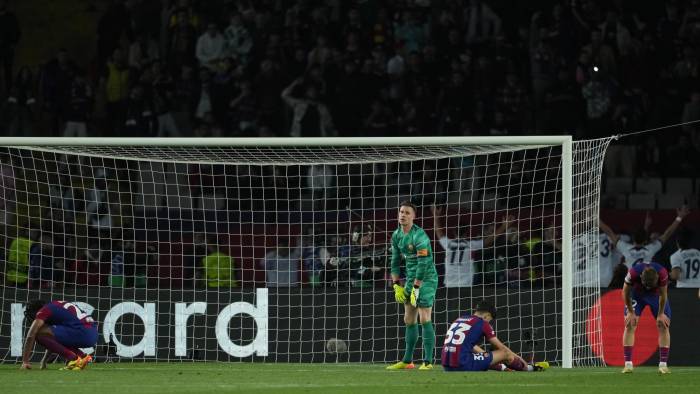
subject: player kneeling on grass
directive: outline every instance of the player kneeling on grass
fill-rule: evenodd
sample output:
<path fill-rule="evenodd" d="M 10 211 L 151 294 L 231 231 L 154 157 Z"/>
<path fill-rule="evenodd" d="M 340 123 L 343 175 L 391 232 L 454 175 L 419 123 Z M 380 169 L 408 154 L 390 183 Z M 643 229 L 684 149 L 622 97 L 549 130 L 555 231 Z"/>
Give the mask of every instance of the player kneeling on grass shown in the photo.
<path fill-rule="evenodd" d="M 97 325 L 92 318 L 75 305 L 69 302 L 61 301 L 46 302 L 39 300 L 29 302 L 25 310 L 25 317 L 31 324 L 24 343 L 21 369 L 31 369 L 30 361 L 35 342 L 39 343 L 47 349 L 40 365 L 43 370 L 46 366 L 46 360 L 50 353 L 55 353 L 63 357 L 68 362 L 62 370 L 83 370 L 92 359 L 90 355 L 84 354 L 79 348 L 95 347 L 98 336 Z"/>
<path fill-rule="evenodd" d="M 489 369 L 502 370 L 529 371 L 540 371 L 549 368 L 548 362 L 538 362 L 533 365 L 529 365 L 500 341 L 496 336 L 494 331 L 489 322 L 495 318 L 495 308 L 486 301 L 480 301 L 472 315 L 463 315 L 453 322 L 447 332 L 442 352 L 442 364 L 445 371 L 485 371 Z M 486 352 L 476 343 L 481 343 L 483 337 L 496 349 L 490 352 Z"/>
<path fill-rule="evenodd" d="M 635 333 L 639 317 L 648 304 L 656 320 L 658 332 L 659 360 L 659 372 L 663 374 L 670 373 L 667 365 L 670 343 L 670 327 L 671 310 L 667 292 L 668 272 L 664 267 L 655 262 L 649 263 L 638 262 L 630 268 L 626 277 L 623 289 L 623 299 L 625 303 L 625 328 L 623 336 L 624 357 L 625 363 L 622 373 L 629 373 L 633 372 L 632 354 L 635 338 Z"/>

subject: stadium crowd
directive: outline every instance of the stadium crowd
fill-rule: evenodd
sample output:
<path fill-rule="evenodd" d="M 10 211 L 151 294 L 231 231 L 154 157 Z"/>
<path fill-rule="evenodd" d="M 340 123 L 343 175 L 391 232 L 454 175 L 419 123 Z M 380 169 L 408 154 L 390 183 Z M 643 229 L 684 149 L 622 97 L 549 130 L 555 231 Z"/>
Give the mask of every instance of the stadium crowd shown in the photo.
<path fill-rule="evenodd" d="M 21 38 L 25 22 L 17 18 L 5 1 L 0 0 L 0 58 L 2 62 L 0 129 L 1 135 L 210 137 L 277 136 L 373 136 L 574 134 L 579 138 L 592 138 L 700 118 L 700 4 L 699 0 L 651 2 L 574 0 L 568 1 L 518 2 L 478 0 L 294 1 L 270 0 L 234 0 L 110 1 L 95 14 L 97 30 L 84 32 L 96 36 L 93 59 L 61 48 L 42 64 L 23 64 L 15 60 L 18 47 L 32 44 Z M 106 196 L 124 190 L 94 173 L 95 183 L 81 190 L 83 206 L 71 209 L 65 193 L 72 189 L 59 183 L 48 216 L 75 210 L 87 213 L 85 241 L 48 239 L 62 231 L 44 231 L 14 239 L 8 249 L 24 262 L 40 256 L 34 266 L 53 267 L 56 263 L 42 261 L 63 254 L 55 249 L 81 249 L 79 261 L 112 262 L 119 255 L 128 271 L 137 256 L 145 261 L 158 253 L 153 245 L 97 245 L 89 239 L 130 239 L 127 235 L 111 233 L 114 228 L 130 227 L 115 221 L 133 216 L 120 211 L 119 203 Z M 692 124 L 677 131 L 679 138 L 661 138 L 658 133 L 626 138 L 611 147 L 604 170 L 611 176 L 694 176 L 700 149 L 700 131 Z M 319 263 L 318 252 L 336 256 L 336 269 L 350 263 L 352 252 L 339 249 L 367 247 L 345 234 L 323 242 L 331 251 L 305 250 L 302 239 L 260 258 L 264 267 L 294 267 L 290 257 L 301 257 L 306 280 L 312 283 L 335 283 L 325 258 Z M 556 234 L 525 235 L 523 240 L 514 229 L 498 236 L 491 251 L 525 248 L 534 256 L 551 256 L 553 261 L 534 265 L 555 270 Z M 531 262 L 503 261 L 496 256 L 489 271 L 499 278 L 476 273 L 475 283 L 503 282 L 513 269 L 529 280 L 555 276 L 530 270 Z M 357 265 L 356 282 L 384 280 L 386 268 L 373 261 Z M 204 247 L 193 253 L 188 278 L 207 277 L 206 267 L 221 263 L 199 263 L 215 252 Z M 269 283 L 292 284 L 301 282 L 301 278 L 274 276 Z M 325 169 L 309 168 L 309 173 L 324 179 Z M 56 244 L 53 253 L 30 250 Z M 240 282 L 231 277 L 221 279 L 226 287 Z M 202 184 L 192 186 L 193 195 L 201 194 Z M 110 250 L 110 256 L 99 256 L 98 250 Z M 65 217 L 46 222 L 72 222 Z M 523 255 L 512 251 L 503 256 Z"/>
<path fill-rule="evenodd" d="M 572 133 L 585 139 L 699 118 L 700 94 L 698 87 L 698 45 L 700 38 L 700 3 L 693 1 L 644 2 L 576 0 L 532 3 L 476 0 L 328 1 L 173 0 L 169 1 L 115 0 L 95 10 L 96 26 L 96 47 L 93 59 L 58 48 L 55 58 L 38 65 L 13 62 L 18 47 L 32 44 L 21 38 L 22 25 L 3 1 L 0 7 L 0 46 L 3 60 L 2 127 L 3 135 L 130 136 L 274 136 L 423 135 L 429 127 L 431 135 L 503 135 Z M 652 135 L 627 140 L 612 149 L 625 152 L 612 158 L 627 161 L 610 165 L 608 170 L 629 175 L 669 172 L 682 177 L 694 168 L 699 139 L 695 126 L 684 128 L 683 139 L 668 140 Z M 665 155 L 685 158 L 673 167 L 659 165 Z"/>

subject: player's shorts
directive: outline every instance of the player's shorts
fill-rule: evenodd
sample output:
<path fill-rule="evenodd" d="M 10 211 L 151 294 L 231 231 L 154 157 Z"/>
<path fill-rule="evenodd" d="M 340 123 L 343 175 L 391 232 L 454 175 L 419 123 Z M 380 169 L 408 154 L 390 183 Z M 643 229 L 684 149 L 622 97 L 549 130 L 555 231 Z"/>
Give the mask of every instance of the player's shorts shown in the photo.
<path fill-rule="evenodd" d="M 443 366 L 444 371 L 487 371 L 489 368 L 493 359 L 493 356 L 491 352 L 486 352 L 484 353 L 472 353 L 472 357 L 467 357 L 467 362 L 459 367 L 452 367 L 444 365 Z"/>
<path fill-rule="evenodd" d="M 51 329 L 56 340 L 63 345 L 67 347 L 79 348 L 94 347 L 98 338 L 98 332 L 96 324 L 91 327 L 86 327 L 81 324 L 75 325 L 51 325 Z"/>
<path fill-rule="evenodd" d="M 420 289 L 419 296 L 417 302 L 417 307 L 426 308 L 433 306 L 437 289 L 437 280 L 427 280 L 422 282 Z M 407 303 L 410 303 L 410 296 L 413 284 L 413 279 L 406 280 L 405 292 L 407 296 Z"/>
<path fill-rule="evenodd" d="M 660 296 L 655 294 L 651 294 L 640 296 L 633 292 L 632 297 L 632 301 L 633 307 L 637 316 L 641 316 L 644 309 L 647 305 L 650 307 L 654 317 L 656 318 L 658 316 L 658 312 L 659 302 Z M 664 312 L 669 319 L 671 318 L 671 313 L 670 300 L 667 299 L 665 307 Z M 627 308 L 625 305 L 625 316 L 627 313 Z"/>

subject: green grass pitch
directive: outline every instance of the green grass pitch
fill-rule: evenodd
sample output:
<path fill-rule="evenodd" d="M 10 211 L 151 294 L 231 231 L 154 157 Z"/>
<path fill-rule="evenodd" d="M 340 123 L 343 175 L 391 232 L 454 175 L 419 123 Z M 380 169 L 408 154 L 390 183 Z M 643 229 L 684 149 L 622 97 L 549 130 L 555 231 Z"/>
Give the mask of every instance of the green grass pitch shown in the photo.
<path fill-rule="evenodd" d="M 218 392 L 241 393 L 358 393 L 362 394 L 381 393 L 397 394 L 470 393 L 508 393 L 513 394 L 536 393 L 585 393 L 590 394 L 619 393 L 700 393 L 700 367 L 672 367 L 671 375 L 659 375 L 655 367 L 638 367 L 633 374 L 622 375 L 619 368 L 581 368 L 569 370 L 555 368 L 539 373 L 493 372 L 471 373 L 445 373 L 439 368 L 432 371 L 385 371 L 382 364 L 283 364 L 261 363 L 116 363 L 112 364 L 92 364 L 84 372 L 58 371 L 59 364 L 51 364 L 47 370 L 21 371 L 18 365 L 0 365 L 0 392 L 5 393 L 85 393 L 96 394 L 119 393 L 211 393 Z"/>

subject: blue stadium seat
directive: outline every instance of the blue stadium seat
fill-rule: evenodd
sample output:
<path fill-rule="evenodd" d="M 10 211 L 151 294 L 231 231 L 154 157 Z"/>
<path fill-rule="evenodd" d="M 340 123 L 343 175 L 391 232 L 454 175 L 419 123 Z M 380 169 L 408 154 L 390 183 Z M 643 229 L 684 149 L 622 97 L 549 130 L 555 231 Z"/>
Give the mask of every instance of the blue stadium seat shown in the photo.
<path fill-rule="evenodd" d="M 658 209 L 676 209 L 685 204 L 686 204 L 687 198 L 685 194 L 672 192 L 670 193 L 659 194 L 657 199 L 658 203 Z"/>
<path fill-rule="evenodd" d="M 649 193 L 631 193 L 628 197 L 628 209 L 656 209 L 656 195 Z"/>
<path fill-rule="evenodd" d="M 666 181 L 665 193 L 678 193 L 682 194 L 686 196 L 690 196 L 693 192 L 693 178 L 667 178 Z"/>
<path fill-rule="evenodd" d="M 634 179 L 629 177 L 611 177 L 607 179 L 605 187 L 605 192 L 609 194 L 624 193 L 630 193 L 634 191 Z"/>
<path fill-rule="evenodd" d="M 635 192 L 642 193 L 659 194 L 663 192 L 663 182 L 662 178 L 654 177 L 643 177 L 639 178 L 636 178 L 635 187 Z"/>

